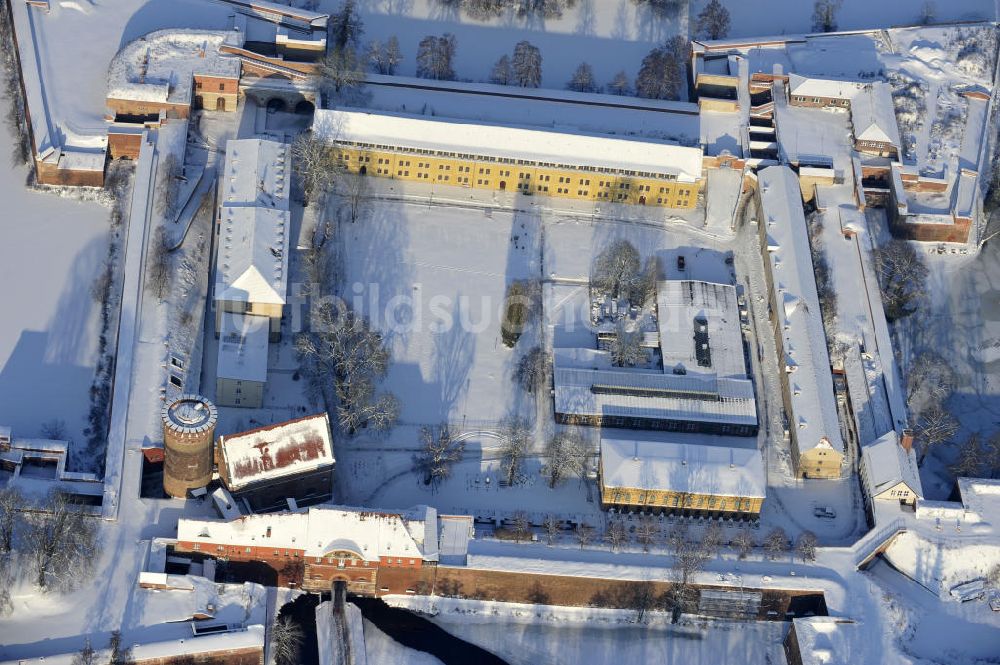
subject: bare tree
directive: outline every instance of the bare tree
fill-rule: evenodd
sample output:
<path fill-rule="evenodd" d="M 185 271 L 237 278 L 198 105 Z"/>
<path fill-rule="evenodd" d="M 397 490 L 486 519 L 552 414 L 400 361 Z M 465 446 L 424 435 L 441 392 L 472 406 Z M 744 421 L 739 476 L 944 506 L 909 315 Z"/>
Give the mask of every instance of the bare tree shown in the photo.
<path fill-rule="evenodd" d="M 814 561 L 816 557 L 817 538 L 815 534 L 810 531 L 804 531 L 797 540 L 796 545 L 796 552 L 802 557 L 803 561 Z"/>
<path fill-rule="evenodd" d="M 775 559 L 779 555 L 788 550 L 788 539 L 784 530 L 780 527 L 776 527 L 767 534 L 763 543 L 764 548 L 771 559 Z"/>
<path fill-rule="evenodd" d="M 639 253 L 631 243 L 626 240 L 619 240 L 614 242 L 596 257 L 591 272 L 591 287 L 616 299 L 629 297 L 637 281 L 640 268 L 640 260 Z"/>
<path fill-rule="evenodd" d="M 916 357 L 908 374 L 906 382 L 907 390 L 907 405 L 912 413 L 916 414 L 921 412 L 929 405 L 933 403 L 942 403 L 949 399 L 955 389 L 957 378 L 950 364 L 940 355 L 933 351 L 925 351 Z"/>
<path fill-rule="evenodd" d="M 170 289 L 171 281 L 170 251 L 164 227 L 159 226 L 150 242 L 148 262 L 146 276 L 146 288 L 148 292 L 159 300 L 163 300 Z"/>
<path fill-rule="evenodd" d="M 436 428 L 425 426 L 421 428 L 420 433 L 421 448 L 415 459 L 415 467 L 424 474 L 424 483 L 436 487 L 450 476 L 453 465 L 460 461 L 464 455 L 465 441 L 453 441 L 447 424 L 443 423 Z"/>
<path fill-rule="evenodd" d="M 416 71 L 418 77 L 442 80 L 454 80 L 455 74 L 452 64 L 457 45 L 457 41 L 451 33 L 446 33 L 440 37 L 429 35 L 420 41 L 416 58 Z"/>
<path fill-rule="evenodd" d="M 553 514 L 547 514 L 543 522 L 543 528 L 545 532 L 547 544 L 552 546 L 558 538 L 560 531 L 560 524 L 558 519 Z"/>
<path fill-rule="evenodd" d="M 917 440 L 921 442 L 921 453 L 918 462 L 921 466 L 929 451 L 936 446 L 946 442 L 952 440 L 959 430 L 959 425 L 955 418 L 940 405 L 935 403 L 926 408 L 919 416 L 915 433 Z"/>
<path fill-rule="evenodd" d="M 584 522 L 579 522 L 576 527 L 574 533 L 576 539 L 582 549 L 591 543 L 593 539 L 593 527 Z"/>
<path fill-rule="evenodd" d="M 660 529 L 654 520 L 649 517 L 645 516 L 640 519 L 638 524 L 636 525 L 635 536 L 636 541 L 642 546 L 644 552 L 648 552 L 658 541 L 660 534 Z"/>
<path fill-rule="evenodd" d="M 610 341 L 608 349 L 612 365 L 619 367 L 630 367 L 644 363 L 648 358 L 648 353 L 642 346 L 643 335 L 637 330 L 631 330 L 624 321 L 619 321 L 616 327 L 615 335 Z"/>
<path fill-rule="evenodd" d="M 99 656 L 92 646 L 89 638 L 85 638 L 84 646 L 73 656 L 72 665 L 97 665 L 101 662 Z"/>
<path fill-rule="evenodd" d="M 33 572 L 35 584 L 42 590 L 69 590 L 86 578 L 98 551 L 96 525 L 93 519 L 85 515 L 80 506 L 73 503 L 62 492 L 52 491 L 37 511 L 30 515 L 25 536 L 25 554 Z"/>
<path fill-rule="evenodd" d="M 157 210 L 162 216 L 171 221 L 175 218 L 179 211 L 179 178 L 181 174 L 180 167 L 174 154 L 169 152 L 160 163 L 158 171 L 159 177 L 157 183 Z"/>
<path fill-rule="evenodd" d="M 22 522 L 22 515 L 21 511 L 25 506 L 25 500 L 18 489 L 11 485 L 0 488 L 0 557 L 12 551 L 15 533 Z"/>
<path fill-rule="evenodd" d="M 342 170 L 337 161 L 333 156 L 331 146 L 311 132 L 299 134 L 291 145 L 291 153 L 294 169 L 302 184 L 303 192 L 307 200 L 311 200 L 315 197 L 323 197 L 333 186 L 337 177 Z"/>
<path fill-rule="evenodd" d="M 530 448 L 532 433 L 527 421 L 515 416 L 507 416 L 501 421 L 499 429 L 500 439 L 500 465 L 504 480 L 509 485 L 513 485 L 520 476 L 524 462 Z"/>
<path fill-rule="evenodd" d="M 836 15 L 840 8 L 843 0 L 817 0 L 814 4 L 814 8 L 812 20 L 812 28 L 814 32 L 835 32 L 838 28 L 837 19 Z"/>
<path fill-rule="evenodd" d="M 657 287 L 658 282 L 662 273 L 662 267 L 658 256 L 653 255 L 647 258 L 642 270 L 637 276 L 630 297 L 632 303 L 642 305 L 646 305 L 655 300 Z"/>
<path fill-rule="evenodd" d="M 632 91 L 631 81 L 627 73 L 624 70 L 617 73 L 608 85 L 608 91 L 609 93 L 621 96 L 626 96 L 631 95 Z"/>
<path fill-rule="evenodd" d="M 513 376 L 514 381 L 523 389 L 529 393 L 533 393 L 543 388 L 551 375 L 552 365 L 549 355 L 539 346 L 535 346 L 522 356 L 519 360 Z"/>
<path fill-rule="evenodd" d="M 951 467 L 951 471 L 955 476 L 970 477 L 976 477 L 985 460 L 985 456 L 980 444 L 979 434 L 973 433 L 963 443 L 960 447 L 956 461 Z"/>
<path fill-rule="evenodd" d="M 917 253 L 910 242 L 900 239 L 893 239 L 875 251 L 875 262 L 878 270 L 880 287 L 886 316 L 891 322 L 905 317 L 917 310 L 915 304 L 925 291 L 928 270 L 922 259 Z"/>
<path fill-rule="evenodd" d="M 376 394 L 372 380 L 360 378 L 349 382 L 339 382 L 338 387 L 338 394 L 340 401 L 337 412 L 340 426 L 351 434 L 364 427 L 370 428 L 378 434 L 384 434 L 392 430 L 398 420 L 400 408 L 399 400 L 393 393 L 385 392 Z"/>
<path fill-rule="evenodd" d="M 367 51 L 369 62 L 376 73 L 384 75 L 393 75 L 402 59 L 398 38 L 393 34 L 384 45 L 378 40 L 374 40 L 369 43 Z"/>
<path fill-rule="evenodd" d="M 527 41 L 522 40 L 515 45 L 511 62 L 514 83 L 522 87 L 531 87 L 536 88 L 540 86 L 542 75 L 542 59 L 539 49 Z"/>
<path fill-rule="evenodd" d="M 586 62 L 582 62 L 574 72 L 571 79 L 567 84 L 567 89 L 578 92 L 589 93 L 598 92 L 599 88 L 594 75 L 593 68 Z"/>
<path fill-rule="evenodd" d="M 509 56 L 504 53 L 497 61 L 492 68 L 490 76 L 490 82 L 499 85 L 511 85 L 514 78 Z"/>
<path fill-rule="evenodd" d="M 131 647 L 125 645 L 120 630 L 117 629 L 112 631 L 109 641 L 108 649 L 110 653 L 109 665 L 132 665 L 134 661 Z"/>
<path fill-rule="evenodd" d="M 305 637 L 304 632 L 298 622 L 290 616 L 278 616 L 272 625 L 271 636 L 271 652 L 276 665 L 296 665 L 299 661 L 299 654 Z"/>
<path fill-rule="evenodd" d="M 57 418 L 53 418 L 43 423 L 41 427 L 41 434 L 45 439 L 60 440 L 65 439 L 66 435 L 66 430 L 65 421 Z"/>
<path fill-rule="evenodd" d="M 368 177 L 359 173 L 342 179 L 343 187 L 341 193 L 343 198 L 343 202 L 349 219 L 352 224 L 356 222 L 362 215 L 364 211 L 364 207 L 370 196 L 370 183 Z"/>
<path fill-rule="evenodd" d="M 514 535 L 517 542 L 529 539 L 531 532 L 531 522 L 529 517 L 525 511 L 518 511 L 513 514 L 511 521 L 511 530 Z"/>
<path fill-rule="evenodd" d="M 1000 563 L 995 563 L 987 572 L 986 577 L 987 583 L 994 589 L 1000 590 Z"/>
<path fill-rule="evenodd" d="M 609 522 L 604 535 L 604 540 L 608 543 L 609 547 L 612 551 L 617 551 L 623 548 L 629 542 L 629 535 L 624 525 L 620 520 L 614 519 Z"/>
<path fill-rule="evenodd" d="M 990 473 L 990 477 L 995 477 L 1000 471 L 1000 432 L 990 437 L 985 443 L 984 456 L 984 461 Z"/>
<path fill-rule="evenodd" d="M 550 488 L 554 488 L 569 478 L 575 476 L 582 477 L 586 469 L 587 449 L 578 433 L 570 430 L 564 430 L 554 434 L 548 441 L 546 445 L 547 464 L 545 470 Z"/>
<path fill-rule="evenodd" d="M 733 539 L 732 544 L 736 548 L 740 559 L 745 559 L 755 545 L 753 536 L 749 528 L 743 526 L 736 534 Z"/>
<path fill-rule="evenodd" d="M 723 540 L 723 531 L 719 522 L 713 520 L 705 527 L 700 545 L 707 557 L 712 558 L 717 555 L 721 547 Z"/>
<path fill-rule="evenodd" d="M 364 81 L 364 72 L 362 64 L 355 49 L 351 47 L 340 49 L 331 49 L 317 62 L 314 77 L 315 84 L 324 95 L 338 95 L 360 87 Z"/>
<path fill-rule="evenodd" d="M 655 588 L 652 581 L 645 580 L 641 581 L 627 581 L 621 591 L 622 603 L 626 608 L 634 610 L 637 623 L 642 623 L 645 617 L 647 611 L 654 609 L 656 602 Z"/>
<path fill-rule="evenodd" d="M 724 38 L 728 33 L 730 25 L 730 15 L 728 10 L 717 0 L 711 0 L 698 15 L 697 20 L 697 32 L 705 36 L 709 39 L 715 40 Z"/>

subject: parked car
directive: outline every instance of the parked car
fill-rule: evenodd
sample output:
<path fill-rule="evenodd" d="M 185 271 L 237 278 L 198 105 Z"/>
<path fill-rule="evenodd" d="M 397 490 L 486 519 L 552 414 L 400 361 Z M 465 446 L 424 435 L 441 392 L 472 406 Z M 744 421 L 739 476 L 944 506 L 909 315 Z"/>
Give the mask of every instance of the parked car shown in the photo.
<path fill-rule="evenodd" d="M 955 586 L 950 589 L 950 595 L 956 600 L 960 602 L 965 602 L 981 598 L 985 595 L 986 589 L 985 579 L 981 578 L 977 578 Z"/>
<path fill-rule="evenodd" d="M 832 508 L 828 506 L 816 506 L 814 509 L 814 515 L 819 518 L 824 519 L 832 519 L 836 518 L 836 511 Z"/>

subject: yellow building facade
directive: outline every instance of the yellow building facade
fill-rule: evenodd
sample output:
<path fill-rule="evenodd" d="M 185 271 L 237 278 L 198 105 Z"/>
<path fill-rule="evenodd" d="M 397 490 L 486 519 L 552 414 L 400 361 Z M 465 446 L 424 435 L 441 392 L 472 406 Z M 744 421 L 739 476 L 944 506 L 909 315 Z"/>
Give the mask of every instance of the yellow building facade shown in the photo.
<path fill-rule="evenodd" d="M 336 144 L 333 149 L 340 165 L 349 172 L 395 179 L 532 195 L 687 209 L 696 206 L 701 183 L 681 183 L 676 180 L 646 172 L 614 172 L 596 167 L 577 167 L 519 159 L 490 157 L 481 155 L 445 152 L 351 142 Z"/>
<path fill-rule="evenodd" d="M 601 493 L 602 506 L 606 509 L 613 508 L 621 510 L 651 510 L 655 512 L 696 516 L 715 516 L 755 518 L 759 516 L 763 502 L 762 497 L 745 497 L 646 489 L 622 487 L 607 487 L 602 482 Z"/>

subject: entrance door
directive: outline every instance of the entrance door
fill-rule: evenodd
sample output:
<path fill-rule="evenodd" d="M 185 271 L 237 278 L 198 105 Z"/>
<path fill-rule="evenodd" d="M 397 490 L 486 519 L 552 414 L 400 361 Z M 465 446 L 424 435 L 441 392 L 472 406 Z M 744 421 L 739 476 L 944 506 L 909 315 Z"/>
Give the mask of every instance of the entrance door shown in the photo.
<path fill-rule="evenodd" d="M 221 97 L 217 98 L 216 111 L 226 111 L 226 102 L 225 98 Z"/>
<path fill-rule="evenodd" d="M 505 191 L 506 187 L 506 181 L 500 181 L 499 186 L 499 187 L 501 191 Z"/>

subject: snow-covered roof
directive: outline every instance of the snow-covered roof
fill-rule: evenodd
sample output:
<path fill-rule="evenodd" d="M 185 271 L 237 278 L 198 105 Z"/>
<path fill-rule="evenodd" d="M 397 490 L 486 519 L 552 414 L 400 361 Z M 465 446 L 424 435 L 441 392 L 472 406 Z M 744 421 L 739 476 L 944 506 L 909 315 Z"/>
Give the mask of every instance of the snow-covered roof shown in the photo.
<path fill-rule="evenodd" d="M 245 206 L 254 206 L 289 210 L 290 164 L 290 153 L 288 144 L 264 139 L 240 139 L 226 141 L 226 158 L 221 191 L 222 205 L 226 207 Z"/>
<path fill-rule="evenodd" d="M 703 150 L 644 139 L 633 139 L 614 136 L 481 123 L 438 117 L 431 118 L 391 113 L 373 113 L 347 109 L 325 110 L 318 109 L 314 116 L 313 133 L 327 141 L 461 154 L 511 160 L 515 164 L 520 160 L 573 168 L 594 167 L 630 175 L 645 173 L 676 178 L 684 182 L 695 182 L 701 178 Z"/>
<path fill-rule="evenodd" d="M 615 416 L 648 419 L 666 419 L 696 422 L 753 426 L 757 424 L 755 400 L 752 383 L 748 380 L 617 369 L 613 370 L 596 370 L 562 366 L 556 355 L 554 376 L 555 394 L 555 409 L 557 413 L 587 416 Z"/>
<path fill-rule="evenodd" d="M 324 413 L 230 435 L 220 436 L 218 440 L 220 464 L 226 467 L 229 490 L 237 491 L 251 484 L 332 466 L 334 462 L 333 448 L 328 415 Z"/>
<path fill-rule="evenodd" d="M 215 301 L 222 301 L 273 304 L 284 304 L 286 300 L 289 242 L 289 211 L 262 207 L 225 207 L 220 212 L 220 231 L 218 241 L 215 286 Z"/>
<path fill-rule="evenodd" d="M 789 74 L 789 91 L 791 95 L 816 98 L 848 100 L 856 140 L 884 142 L 900 147 L 900 138 L 889 84 L 881 81 L 865 82 L 812 78 L 806 77 L 796 74 Z"/>
<path fill-rule="evenodd" d="M 953 212 L 954 216 L 964 218 L 971 218 L 974 212 L 977 189 L 977 182 L 978 176 L 970 172 L 962 172 L 957 179 L 955 186 L 955 203 Z M 946 219 L 938 223 L 949 223 Z"/>
<path fill-rule="evenodd" d="M 755 448 L 740 448 L 717 445 L 699 445 L 666 441 L 645 441 L 601 438 L 601 451 L 602 483 L 604 487 L 670 491 L 745 498 L 765 498 L 766 476 L 760 452 Z"/>
<path fill-rule="evenodd" d="M 880 644 L 879 640 L 873 640 L 863 629 L 863 625 L 852 620 L 832 617 L 793 618 L 793 623 L 798 645 L 798 661 L 802 665 L 852 665 L 862 663 L 882 662 L 881 656 L 875 652 Z"/>
<path fill-rule="evenodd" d="M 474 532 L 473 517 L 468 515 L 440 515 L 438 520 L 439 532 L 438 538 L 440 546 L 439 555 L 441 565 L 465 565 L 467 561 L 469 542 Z"/>
<path fill-rule="evenodd" d="M 899 148 L 901 143 L 889 84 L 882 82 L 873 82 L 868 84 L 856 95 L 851 99 L 851 116 L 854 127 L 854 135 L 857 140 L 882 142 L 888 143 Z"/>
<path fill-rule="evenodd" d="M 221 45 L 243 46 L 242 32 L 234 31 L 180 29 L 166 29 L 152 32 L 129 43 L 116 54 L 109 67 L 107 97 L 111 99 L 184 104 L 190 104 L 193 91 L 193 75 L 239 78 L 240 73 L 240 60 L 219 52 Z"/>
<path fill-rule="evenodd" d="M 866 471 L 862 476 L 865 491 L 872 498 L 877 498 L 883 493 L 903 483 L 920 498 L 923 494 L 916 461 L 916 456 L 912 448 L 908 451 L 900 445 L 896 431 L 889 431 L 878 439 L 862 448 L 862 463 Z"/>
<path fill-rule="evenodd" d="M 251 15 L 270 20 L 279 19 L 289 19 L 297 23 L 302 23 L 314 28 L 326 28 L 329 14 L 296 7 L 265 0 L 221 0 Z"/>
<path fill-rule="evenodd" d="M 269 317 L 239 314 L 224 311 L 219 339 L 216 376 L 221 379 L 249 381 L 263 383 L 267 381 L 268 361 Z"/>
<path fill-rule="evenodd" d="M 985 519 L 995 519 L 1000 513 L 1000 479 L 969 478 L 961 477 L 956 480 L 960 491 L 962 503 L 968 511 L 972 511 Z"/>
<path fill-rule="evenodd" d="M 362 508 L 335 506 L 315 506 L 304 512 L 294 513 L 288 512 L 248 515 L 232 521 L 179 519 L 177 540 L 186 542 L 269 547 L 302 550 L 306 556 L 322 556 L 337 549 L 353 550 L 366 561 L 374 561 L 382 557 L 416 558 L 427 559 L 424 545 L 428 533 L 434 534 L 433 557 L 437 552 L 437 516 L 435 510 L 419 506 L 404 512 L 375 511 Z"/>
<path fill-rule="evenodd" d="M 154 575 L 159 577 L 150 581 L 164 585 L 168 588 L 136 589 L 133 602 L 134 616 L 140 625 L 153 626 L 164 623 L 189 621 L 193 619 L 212 619 L 214 623 L 241 625 L 266 622 L 266 589 L 258 584 L 249 582 L 238 584 L 220 584 L 201 576 L 140 573 L 140 583 Z"/>
<path fill-rule="evenodd" d="M 785 166 L 771 166 L 758 172 L 769 266 L 773 281 L 774 297 L 778 310 L 774 314 L 778 320 L 785 357 L 781 360 L 787 373 L 792 411 L 789 415 L 790 427 L 795 429 L 799 452 L 827 446 L 843 454 L 844 446 L 840 432 L 829 361 L 798 180 L 793 171 Z"/>
<path fill-rule="evenodd" d="M 657 320 L 664 372 L 670 373 L 681 369 L 688 375 L 705 375 L 726 378 L 746 378 L 747 374 L 740 331 L 740 322 L 735 287 L 731 285 L 689 280 L 669 280 L 657 282 Z"/>
<path fill-rule="evenodd" d="M 788 74 L 789 95 L 833 99 L 851 99 L 861 91 L 866 84 L 862 82 L 807 77 L 793 73 Z"/>

